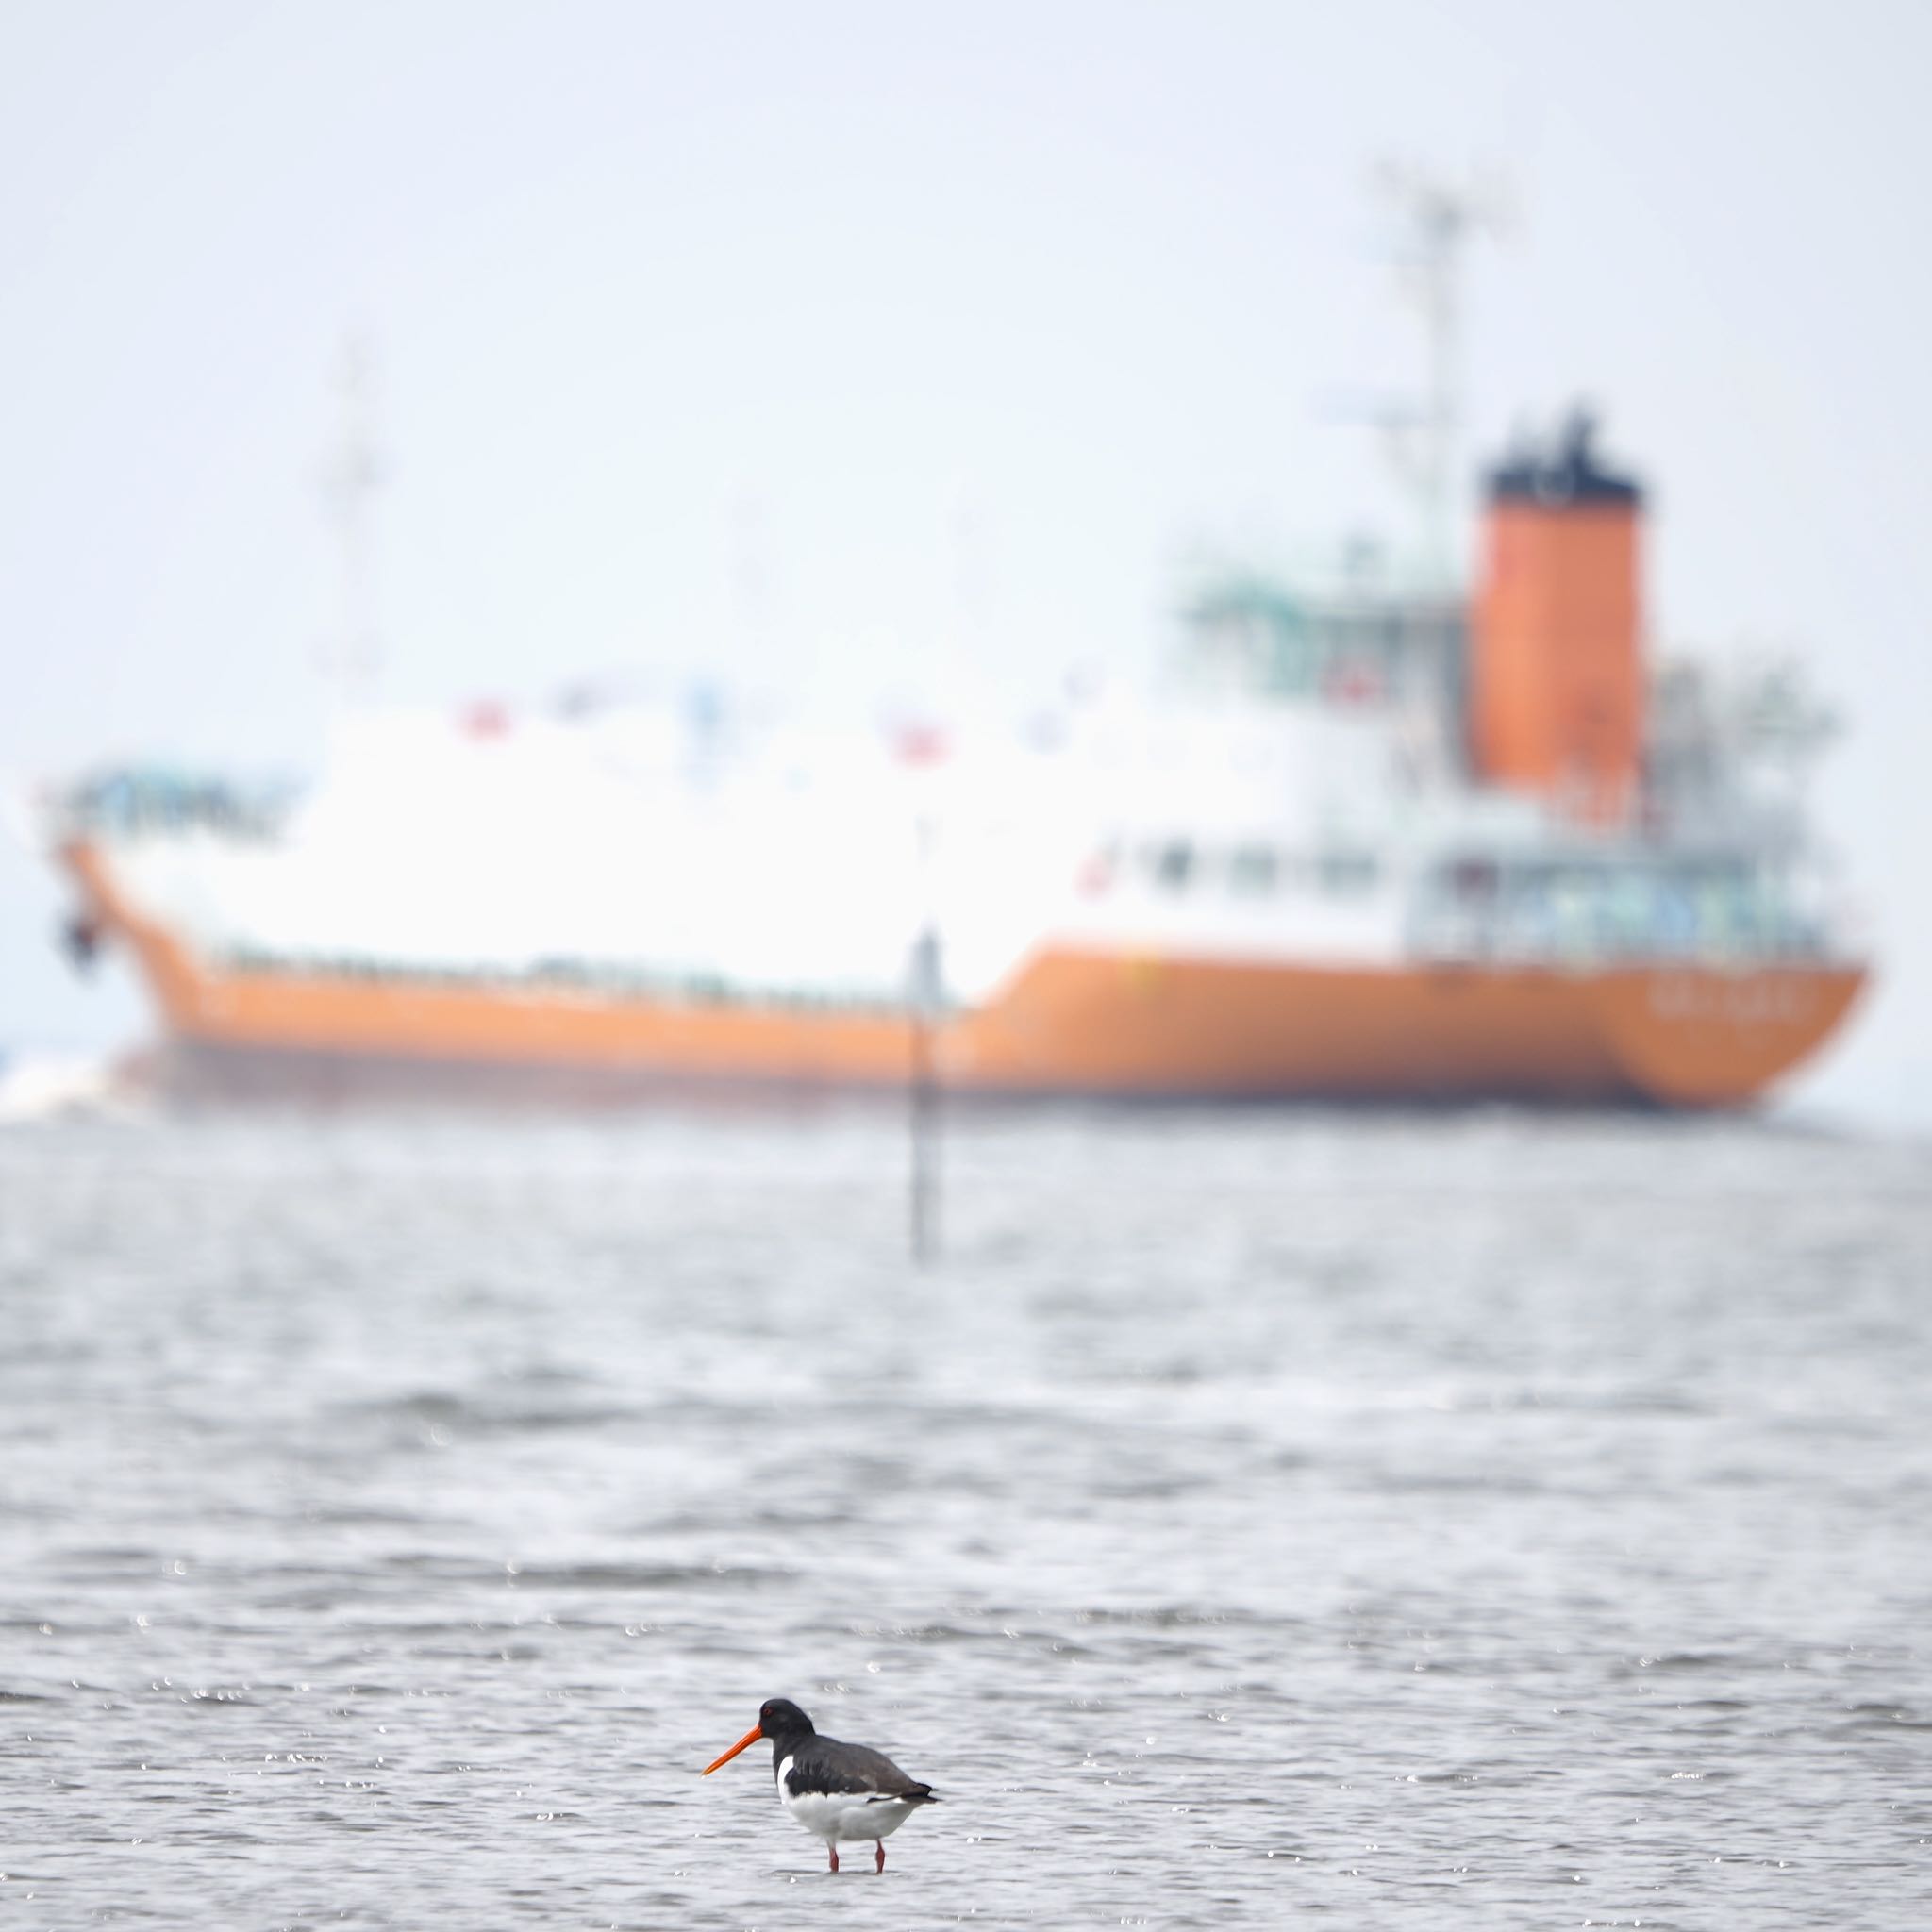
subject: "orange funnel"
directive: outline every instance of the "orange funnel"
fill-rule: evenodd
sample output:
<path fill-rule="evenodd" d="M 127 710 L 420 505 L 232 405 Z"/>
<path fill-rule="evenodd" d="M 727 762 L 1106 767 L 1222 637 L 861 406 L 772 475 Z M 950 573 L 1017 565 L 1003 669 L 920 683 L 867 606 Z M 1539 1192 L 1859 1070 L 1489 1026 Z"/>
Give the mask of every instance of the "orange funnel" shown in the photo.
<path fill-rule="evenodd" d="M 1472 739 L 1476 772 L 1486 782 L 1553 797 L 1583 816 L 1602 821 L 1621 819 L 1633 804 L 1641 753 L 1643 699 L 1640 597 L 1641 496 L 1637 485 L 1600 467 L 1591 447 L 1591 420 L 1578 411 L 1553 451 L 1519 456 L 1491 472 L 1474 620 Z"/>

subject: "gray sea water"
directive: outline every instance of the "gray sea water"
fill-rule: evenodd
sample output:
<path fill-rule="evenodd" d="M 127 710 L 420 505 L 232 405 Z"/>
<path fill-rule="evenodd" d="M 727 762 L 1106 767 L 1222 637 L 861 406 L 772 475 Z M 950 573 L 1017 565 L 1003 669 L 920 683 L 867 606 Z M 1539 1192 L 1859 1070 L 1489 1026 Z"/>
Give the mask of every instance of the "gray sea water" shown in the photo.
<path fill-rule="evenodd" d="M 23 1125 L 0 1133 L 0 1913 L 7 1925 L 382 1926 L 1441 1925 L 1932 1925 L 1932 1153 L 1765 1124 L 1522 1116 L 982 1115 L 950 1125 L 943 1263 L 918 1273 L 905 1259 L 902 1123 L 886 1111 L 485 1122 L 243 1115 Z M 765 1749 L 697 1775 L 779 1692 L 937 1785 L 945 1802 L 838 1875 L 774 1802 Z"/>

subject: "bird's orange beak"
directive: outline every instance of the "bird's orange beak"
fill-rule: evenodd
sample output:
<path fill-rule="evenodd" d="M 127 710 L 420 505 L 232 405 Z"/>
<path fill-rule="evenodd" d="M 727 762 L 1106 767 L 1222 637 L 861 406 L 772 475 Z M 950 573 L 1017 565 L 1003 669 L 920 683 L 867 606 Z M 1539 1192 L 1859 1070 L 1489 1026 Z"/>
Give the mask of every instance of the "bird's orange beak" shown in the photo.
<path fill-rule="evenodd" d="M 759 1740 L 764 1735 L 759 1725 L 755 1725 L 751 1730 L 705 1769 L 701 1774 L 708 1775 L 735 1757 L 755 1742 Z"/>

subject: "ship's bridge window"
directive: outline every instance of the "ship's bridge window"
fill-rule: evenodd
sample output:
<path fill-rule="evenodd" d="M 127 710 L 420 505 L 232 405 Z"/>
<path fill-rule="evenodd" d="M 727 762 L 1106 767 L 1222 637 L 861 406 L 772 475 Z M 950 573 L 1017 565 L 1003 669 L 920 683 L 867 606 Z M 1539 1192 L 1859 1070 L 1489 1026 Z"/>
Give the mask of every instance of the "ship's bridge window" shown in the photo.
<path fill-rule="evenodd" d="M 1273 892 L 1279 883 L 1281 868 L 1279 856 L 1273 848 L 1259 845 L 1236 847 L 1229 859 L 1229 880 L 1233 891 L 1241 896 L 1261 896 Z"/>
<path fill-rule="evenodd" d="M 1324 890 L 1339 895 L 1355 895 L 1373 890 L 1380 871 L 1374 854 L 1356 849 L 1335 848 L 1324 853 L 1320 858 L 1317 870 L 1320 882 Z"/>
<path fill-rule="evenodd" d="M 1486 904 L 1496 896 L 1500 882 L 1499 871 L 1494 861 L 1483 858 L 1464 858 L 1456 861 L 1450 869 L 1450 884 L 1455 897 L 1467 903 Z"/>
<path fill-rule="evenodd" d="M 1186 888 L 1195 869 L 1196 856 L 1192 845 L 1183 841 L 1175 841 L 1150 848 L 1147 857 L 1150 869 L 1156 882 L 1164 889 L 1177 891 Z"/>

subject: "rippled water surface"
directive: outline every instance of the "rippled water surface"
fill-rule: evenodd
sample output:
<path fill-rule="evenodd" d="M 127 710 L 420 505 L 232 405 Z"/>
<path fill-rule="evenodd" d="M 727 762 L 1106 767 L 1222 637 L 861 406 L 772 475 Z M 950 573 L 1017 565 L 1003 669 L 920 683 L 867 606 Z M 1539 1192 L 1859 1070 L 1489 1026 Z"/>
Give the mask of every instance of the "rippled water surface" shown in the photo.
<path fill-rule="evenodd" d="M 1058 1114 L 953 1124 L 943 1265 L 916 1273 L 904 1260 L 901 1124 L 884 1113 L 537 1122 L 225 1117 L 16 1127 L 0 1136 L 0 1919 L 10 1924 L 846 1926 L 1267 1924 L 1716 1926 L 1932 1924 L 1932 1162 L 1925 1151 L 1754 1125 L 1550 1119 Z M 697 1776 L 777 1692 L 935 1783 L 945 1802 L 838 1875 L 774 1803 L 765 1750 Z"/>

